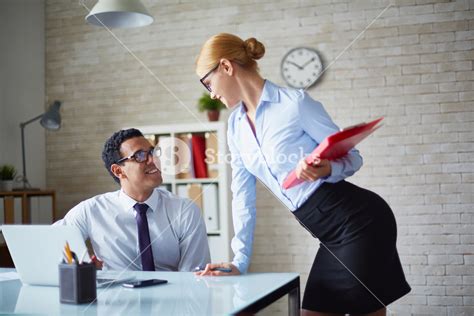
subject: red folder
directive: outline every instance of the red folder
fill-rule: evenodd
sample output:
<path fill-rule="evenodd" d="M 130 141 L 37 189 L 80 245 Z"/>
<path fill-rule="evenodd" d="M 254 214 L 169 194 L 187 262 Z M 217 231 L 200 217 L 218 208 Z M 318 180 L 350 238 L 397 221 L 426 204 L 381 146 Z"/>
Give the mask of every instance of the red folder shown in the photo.
<path fill-rule="evenodd" d="M 305 160 L 308 164 L 312 165 L 317 159 L 324 159 L 333 160 L 341 157 L 348 153 L 356 145 L 381 126 L 382 125 L 376 125 L 384 118 L 382 117 L 368 123 L 363 123 L 346 128 L 327 137 L 323 140 Z M 296 177 L 296 172 L 292 171 L 285 180 L 283 184 L 283 189 L 288 189 L 304 181 Z"/>

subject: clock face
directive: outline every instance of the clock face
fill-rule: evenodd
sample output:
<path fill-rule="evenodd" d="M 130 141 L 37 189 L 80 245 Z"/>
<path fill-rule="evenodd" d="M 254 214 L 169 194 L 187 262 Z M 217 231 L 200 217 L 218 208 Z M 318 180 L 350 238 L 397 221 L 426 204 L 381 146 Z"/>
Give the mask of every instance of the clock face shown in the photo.
<path fill-rule="evenodd" d="M 322 71 L 322 64 L 318 54 L 315 50 L 308 48 L 300 47 L 290 50 L 283 58 L 281 64 L 281 70 L 282 76 L 286 83 L 292 87 L 300 89 L 302 88 L 306 88 L 314 84 L 318 79 Z"/>

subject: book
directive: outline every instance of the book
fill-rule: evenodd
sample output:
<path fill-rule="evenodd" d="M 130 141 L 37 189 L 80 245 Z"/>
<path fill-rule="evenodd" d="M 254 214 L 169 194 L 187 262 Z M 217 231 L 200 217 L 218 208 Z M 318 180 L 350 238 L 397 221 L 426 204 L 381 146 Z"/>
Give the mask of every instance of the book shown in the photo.
<path fill-rule="evenodd" d="M 363 123 L 348 127 L 325 138 L 314 150 L 311 154 L 307 156 L 305 160 L 307 164 L 312 165 L 318 159 L 322 159 L 335 160 L 345 155 L 360 142 L 381 126 L 377 124 L 384 118 L 382 117 L 367 123 Z M 297 178 L 295 169 L 286 178 L 282 186 L 284 189 L 288 189 L 305 181 Z"/>

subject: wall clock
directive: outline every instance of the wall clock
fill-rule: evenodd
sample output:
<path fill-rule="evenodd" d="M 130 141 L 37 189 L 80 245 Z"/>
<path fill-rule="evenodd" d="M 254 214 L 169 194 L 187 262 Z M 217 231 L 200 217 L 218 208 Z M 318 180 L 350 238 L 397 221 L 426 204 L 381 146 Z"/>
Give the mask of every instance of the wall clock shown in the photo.
<path fill-rule="evenodd" d="M 283 78 L 288 85 L 294 88 L 300 89 L 309 87 L 316 83 L 323 70 L 321 60 L 317 51 L 313 49 L 305 47 L 298 47 L 289 51 L 283 58 L 281 64 L 281 73 Z"/>

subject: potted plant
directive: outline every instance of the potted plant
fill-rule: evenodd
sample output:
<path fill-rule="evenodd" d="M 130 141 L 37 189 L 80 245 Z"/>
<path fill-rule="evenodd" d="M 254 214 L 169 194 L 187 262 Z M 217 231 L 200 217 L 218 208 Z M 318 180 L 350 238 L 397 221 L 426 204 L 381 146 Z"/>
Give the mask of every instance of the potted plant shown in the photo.
<path fill-rule="evenodd" d="M 10 165 L 4 165 L 0 167 L 0 171 L 1 189 L 5 191 L 11 191 L 13 188 L 13 181 L 16 175 L 16 170 L 14 166 Z"/>
<path fill-rule="evenodd" d="M 198 101 L 198 110 L 201 112 L 207 111 L 209 121 L 218 121 L 220 112 L 220 110 L 225 109 L 225 105 L 220 101 L 217 99 L 212 99 L 209 94 L 210 93 L 204 93 Z"/>

